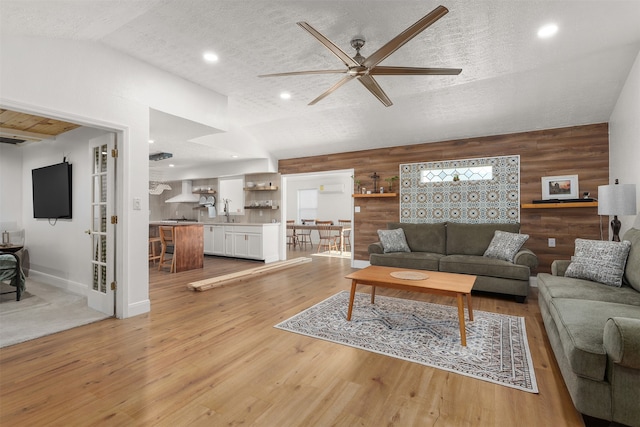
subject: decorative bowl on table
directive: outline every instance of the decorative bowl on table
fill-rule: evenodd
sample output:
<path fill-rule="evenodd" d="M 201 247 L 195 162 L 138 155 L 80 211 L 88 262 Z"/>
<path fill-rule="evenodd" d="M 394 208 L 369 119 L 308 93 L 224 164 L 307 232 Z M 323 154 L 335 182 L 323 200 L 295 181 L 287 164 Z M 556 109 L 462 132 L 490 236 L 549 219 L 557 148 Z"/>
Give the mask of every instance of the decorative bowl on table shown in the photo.
<path fill-rule="evenodd" d="M 246 182 L 246 186 L 247 188 L 251 188 L 255 187 L 256 184 L 253 182 Z"/>

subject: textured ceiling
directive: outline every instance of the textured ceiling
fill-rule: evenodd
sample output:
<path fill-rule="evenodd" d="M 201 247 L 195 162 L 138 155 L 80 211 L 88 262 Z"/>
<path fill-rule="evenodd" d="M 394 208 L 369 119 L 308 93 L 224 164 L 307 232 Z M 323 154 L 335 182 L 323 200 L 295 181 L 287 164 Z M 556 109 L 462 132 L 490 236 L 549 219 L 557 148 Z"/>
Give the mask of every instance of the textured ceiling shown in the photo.
<path fill-rule="evenodd" d="M 0 6 L 2 32 L 95 41 L 120 51 L 229 97 L 230 132 L 185 138 L 193 142 L 173 149 L 175 159 L 227 161 L 232 147 L 248 158 L 268 150 L 276 159 L 558 127 L 607 121 L 640 47 L 640 0 L 622 1 L 449 1 L 442 3 L 450 12 L 384 61 L 381 65 L 463 68 L 459 76 L 389 76 L 375 77 L 395 105 L 386 108 L 358 83 L 352 81 L 312 107 L 306 104 L 340 80 L 341 75 L 323 75 L 259 78 L 259 74 L 344 67 L 339 60 L 296 24 L 305 20 L 350 54 L 355 53 L 348 43 L 354 35 L 362 35 L 367 41 L 361 53 L 367 56 L 441 3 L 429 1 L 257 1 L 169 0 L 103 1 L 89 0 L 1 1 Z M 541 40 L 535 35 L 539 26 L 552 21 L 559 25 L 559 32 L 553 39 Z M 203 50 L 214 50 L 221 60 L 212 66 L 200 60 Z M 163 150 L 162 131 L 151 129 Z M 278 97 L 283 90 L 293 95 L 287 102 Z"/>

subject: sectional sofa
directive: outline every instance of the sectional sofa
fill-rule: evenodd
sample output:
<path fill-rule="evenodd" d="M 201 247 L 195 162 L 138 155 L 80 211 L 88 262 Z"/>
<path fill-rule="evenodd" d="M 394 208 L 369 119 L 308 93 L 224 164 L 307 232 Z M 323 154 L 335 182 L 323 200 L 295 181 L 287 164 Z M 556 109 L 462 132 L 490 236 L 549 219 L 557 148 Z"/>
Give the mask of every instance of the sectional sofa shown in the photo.
<path fill-rule="evenodd" d="M 569 270 L 572 260 L 560 260 L 552 262 L 552 274 L 540 273 L 537 277 L 539 292 L 538 300 L 545 328 L 555 356 L 575 407 L 583 414 L 632 426 L 640 426 L 640 229 L 632 228 L 621 238 L 631 243 L 625 263 L 619 263 L 623 272 L 621 287 L 601 283 L 610 282 L 609 275 L 600 273 L 607 269 L 598 264 L 612 253 L 604 243 L 594 252 L 593 267 L 590 274 L 575 274 Z M 593 276 L 596 280 L 579 277 Z"/>
<path fill-rule="evenodd" d="M 531 272 L 538 264 L 537 256 L 529 249 L 523 248 L 517 251 L 511 260 L 490 257 L 485 255 L 497 231 L 515 234 L 519 233 L 520 224 L 468 224 L 448 222 L 430 224 L 422 223 L 418 224 L 393 222 L 386 225 L 388 230 L 403 229 L 409 251 L 386 251 L 381 242 L 371 243 L 368 248 L 371 264 L 375 265 L 477 275 L 473 290 L 512 295 L 520 302 L 524 302 L 529 293 Z"/>

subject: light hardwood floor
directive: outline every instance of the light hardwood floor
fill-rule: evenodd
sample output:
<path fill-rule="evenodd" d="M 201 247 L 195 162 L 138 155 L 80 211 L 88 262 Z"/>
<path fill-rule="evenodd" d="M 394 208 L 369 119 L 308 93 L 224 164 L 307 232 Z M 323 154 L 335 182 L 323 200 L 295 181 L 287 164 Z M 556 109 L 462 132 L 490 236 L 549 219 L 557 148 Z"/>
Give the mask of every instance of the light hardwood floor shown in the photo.
<path fill-rule="evenodd" d="M 352 270 L 347 259 L 317 257 L 302 265 L 204 292 L 192 292 L 185 287 L 189 282 L 256 266 L 251 262 L 206 258 L 204 270 L 171 274 L 150 268 L 151 313 L 124 320 L 110 319 L 9 347 L 0 350 L 0 426 L 80 425 L 227 426 L 236 425 L 297 426 L 582 426 L 584 422 L 573 406 L 554 359 L 543 328 L 534 290 L 525 304 L 491 296 L 475 295 L 474 309 L 524 316 L 540 393 L 528 393 L 409 362 L 275 329 L 273 325 L 351 285 L 344 277 Z M 455 304 L 450 298 L 379 289 L 379 294 Z M 309 254 L 297 251 L 293 256 Z"/>

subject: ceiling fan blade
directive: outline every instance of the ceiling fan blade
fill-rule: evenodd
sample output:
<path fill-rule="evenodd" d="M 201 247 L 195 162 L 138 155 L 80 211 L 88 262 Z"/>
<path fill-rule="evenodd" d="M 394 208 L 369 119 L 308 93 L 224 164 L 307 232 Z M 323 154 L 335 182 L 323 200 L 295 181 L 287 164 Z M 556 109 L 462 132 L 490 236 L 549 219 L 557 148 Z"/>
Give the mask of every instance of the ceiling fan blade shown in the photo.
<path fill-rule="evenodd" d="M 375 52 L 366 58 L 362 65 L 368 68 L 372 68 L 382 61 L 402 46 L 438 20 L 448 12 L 447 8 L 443 6 L 438 6 L 438 7 L 394 38 Z"/>
<path fill-rule="evenodd" d="M 346 65 L 347 67 L 358 66 L 360 65 L 352 58 L 346 53 L 331 41 L 319 32 L 306 22 L 298 22 L 297 25 L 304 29 L 317 39 L 319 41 Z"/>
<path fill-rule="evenodd" d="M 313 105 L 315 104 L 329 95 L 343 85 L 354 78 L 356 76 L 348 75 L 347 75 L 322 94 L 310 102 L 308 105 Z"/>
<path fill-rule="evenodd" d="M 257 77 L 268 77 L 285 76 L 302 75 L 325 74 L 344 74 L 349 70 L 343 69 L 340 70 L 313 70 L 307 71 L 289 72 L 269 74 L 260 75 Z"/>
<path fill-rule="evenodd" d="M 393 104 L 391 101 L 378 84 L 372 76 L 368 75 L 363 75 L 358 77 L 358 80 L 379 100 L 387 107 L 391 106 Z"/>
<path fill-rule="evenodd" d="M 461 73 L 462 69 L 452 68 L 420 68 L 408 67 L 386 66 L 377 66 L 369 71 L 369 74 L 374 75 L 457 75 Z"/>

